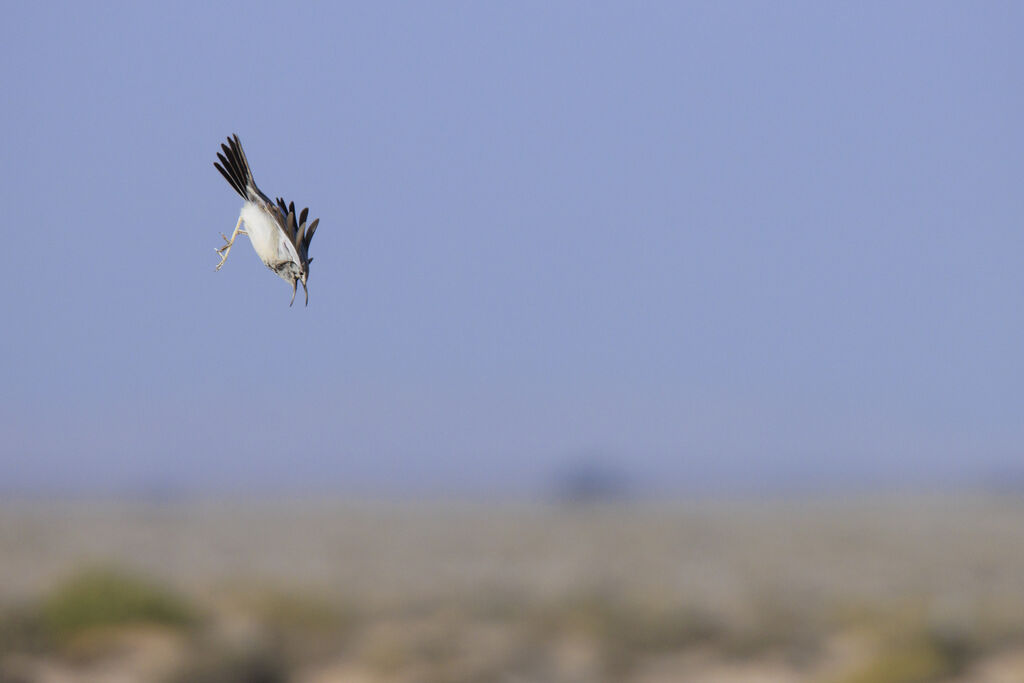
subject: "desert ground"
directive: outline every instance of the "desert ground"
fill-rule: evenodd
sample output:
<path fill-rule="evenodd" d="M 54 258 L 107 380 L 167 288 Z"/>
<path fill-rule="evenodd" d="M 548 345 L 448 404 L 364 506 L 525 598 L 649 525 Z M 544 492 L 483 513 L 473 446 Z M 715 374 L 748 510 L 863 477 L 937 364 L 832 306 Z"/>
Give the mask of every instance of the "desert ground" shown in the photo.
<path fill-rule="evenodd" d="M 0 499 L 0 681 L 183 683 L 187 681 L 405 682 L 526 682 L 947 683 L 1019 683 L 1024 680 L 1024 497 L 971 492 L 684 501 L 550 502 L 356 501 L 325 498 L 129 500 Z"/>

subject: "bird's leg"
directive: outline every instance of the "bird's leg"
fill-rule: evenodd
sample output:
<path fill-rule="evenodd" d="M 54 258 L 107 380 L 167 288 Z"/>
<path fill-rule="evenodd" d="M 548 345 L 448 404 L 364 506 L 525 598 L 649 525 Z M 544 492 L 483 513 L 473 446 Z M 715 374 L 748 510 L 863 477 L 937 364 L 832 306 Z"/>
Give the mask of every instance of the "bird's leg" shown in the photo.
<path fill-rule="evenodd" d="M 222 238 L 225 240 L 226 244 L 216 249 L 217 253 L 221 255 L 221 262 L 216 266 L 215 270 L 219 271 L 220 269 L 226 261 L 236 236 L 240 234 L 247 235 L 248 233 L 241 228 L 243 220 L 241 216 L 230 239 L 222 233 Z"/>

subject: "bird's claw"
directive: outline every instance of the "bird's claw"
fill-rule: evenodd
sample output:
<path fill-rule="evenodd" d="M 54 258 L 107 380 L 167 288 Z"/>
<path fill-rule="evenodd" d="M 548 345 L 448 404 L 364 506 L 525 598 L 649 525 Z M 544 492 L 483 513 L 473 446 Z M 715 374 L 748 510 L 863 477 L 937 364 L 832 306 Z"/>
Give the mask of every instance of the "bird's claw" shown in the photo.
<path fill-rule="evenodd" d="M 242 219 L 240 216 L 239 221 L 231 238 L 228 238 L 225 233 L 221 232 L 221 236 L 226 243 L 220 247 L 214 249 L 221 257 L 220 263 L 216 266 L 215 271 L 219 271 L 226 261 L 235 238 L 240 234 L 247 235 L 248 233 L 242 229 Z"/>
<path fill-rule="evenodd" d="M 228 255 L 232 244 L 229 240 L 226 245 L 216 248 L 215 247 L 215 252 L 221 256 L 221 260 L 215 268 L 215 271 L 219 271 L 226 261 Z M 227 242 L 227 238 L 222 234 L 222 235 Z"/>

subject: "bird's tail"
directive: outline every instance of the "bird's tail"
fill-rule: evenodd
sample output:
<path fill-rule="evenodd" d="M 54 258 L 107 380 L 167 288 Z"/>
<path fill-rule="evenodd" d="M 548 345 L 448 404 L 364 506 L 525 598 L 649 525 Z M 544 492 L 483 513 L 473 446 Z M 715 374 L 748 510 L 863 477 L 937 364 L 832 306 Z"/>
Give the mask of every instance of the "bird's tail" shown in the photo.
<path fill-rule="evenodd" d="M 223 153 L 216 154 L 221 163 L 214 162 L 215 167 L 242 198 L 249 200 L 254 200 L 262 195 L 255 184 L 251 171 L 241 144 L 237 135 L 233 135 L 227 139 L 227 144 L 222 144 Z"/>

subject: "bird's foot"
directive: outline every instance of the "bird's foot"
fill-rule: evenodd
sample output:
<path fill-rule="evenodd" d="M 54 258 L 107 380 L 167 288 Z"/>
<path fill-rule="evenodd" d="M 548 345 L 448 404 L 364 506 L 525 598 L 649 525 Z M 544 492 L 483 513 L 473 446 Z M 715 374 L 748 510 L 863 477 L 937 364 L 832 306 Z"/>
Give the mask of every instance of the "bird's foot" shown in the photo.
<path fill-rule="evenodd" d="M 240 217 L 232 236 L 229 239 L 222 231 L 221 235 L 225 242 L 225 244 L 215 250 L 221 257 L 221 259 L 214 271 L 219 271 L 226 261 L 235 238 L 240 234 L 247 235 L 248 233 L 242 229 L 242 219 Z"/>
<path fill-rule="evenodd" d="M 227 243 L 214 250 L 221 256 L 221 259 L 214 271 L 219 271 L 226 261 L 233 243 L 233 239 L 229 240 L 222 232 L 222 236 Z"/>

